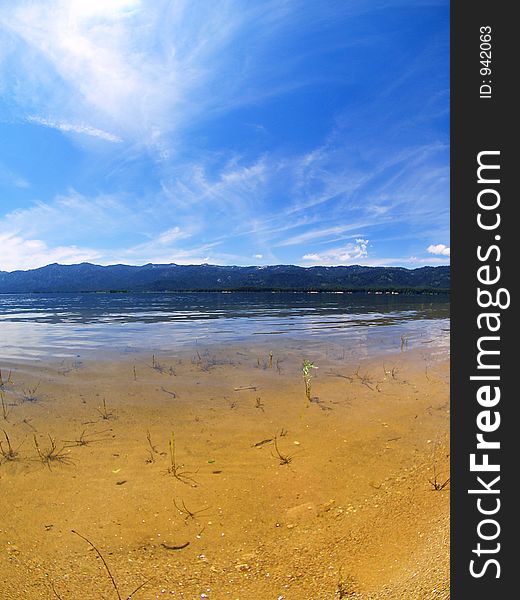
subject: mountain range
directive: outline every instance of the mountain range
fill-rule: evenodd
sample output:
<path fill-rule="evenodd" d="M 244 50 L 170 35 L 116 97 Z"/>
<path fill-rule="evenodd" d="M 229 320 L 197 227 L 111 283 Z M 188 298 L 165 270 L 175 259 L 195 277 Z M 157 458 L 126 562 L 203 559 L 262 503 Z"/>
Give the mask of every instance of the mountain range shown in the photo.
<path fill-rule="evenodd" d="M 7 272 L 0 271 L 0 293 L 104 292 L 119 291 L 161 292 L 166 291 L 260 291 L 377 291 L 446 292 L 450 287 L 450 266 L 426 267 L 411 269 L 398 267 L 334 266 L 301 267 L 290 265 L 260 266 L 223 266 L 204 264 L 200 265 L 148 264 L 142 266 L 118 265 L 103 266 L 87 263 L 72 265 L 61 265 L 56 263 L 32 270 Z"/>

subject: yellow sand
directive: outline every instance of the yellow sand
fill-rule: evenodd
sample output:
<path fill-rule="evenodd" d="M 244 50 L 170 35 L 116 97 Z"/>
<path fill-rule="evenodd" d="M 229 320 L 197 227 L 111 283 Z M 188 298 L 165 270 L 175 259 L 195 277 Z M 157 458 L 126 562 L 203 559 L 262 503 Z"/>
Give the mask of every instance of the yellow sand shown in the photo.
<path fill-rule="evenodd" d="M 37 365 L 1 365 L 6 419 L 0 419 L 16 455 L 10 457 L 5 436 L 0 430 L 4 455 L 0 469 L 0 599 L 60 598 L 64 600 L 118 598 L 112 582 L 97 552 L 72 529 L 91 541 L 103 555 L 123 599 L 146 580 L 150 580 L 131 597 L 144 600 L 159 598 L 267 600 L 395 599 L 410 600 L 449 599 L 449 484 L 437 491 L 449 476 L 449 442 L 448 360 L 425 347 L 357 361 L 353 352 L 346 357 L 287 351 L 281 342 L 271 348 L 256 346 L 203 350 L 173 355 Z M 305 356 L 320 368 L 311 371 L 311 403 L 306 398 L 301 363 Z M 174 433 L 175 464 L 171 461 L 170 442 Z M 54 442 L 54 456 L 44 459 Z"/>

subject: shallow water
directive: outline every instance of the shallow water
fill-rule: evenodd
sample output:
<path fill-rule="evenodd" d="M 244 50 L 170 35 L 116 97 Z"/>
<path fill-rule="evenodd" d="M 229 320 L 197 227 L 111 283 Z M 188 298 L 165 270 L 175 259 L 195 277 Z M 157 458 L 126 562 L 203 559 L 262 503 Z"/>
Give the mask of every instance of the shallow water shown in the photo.
<path fill-rule="evenodd" d="M 303 343 L 338 348 L 354 344 L 367 354 L 396 348 L 403 338 L 410 345 L 426 343 L 439 347 L 440 351 L 448 351 L 449 296 L 318 293 L 215 293 L 133 294 L 8 294 L 0 296 L 0 360 L 38 360 L 117 353 L 171 352 L 180 348 L 239 343 L 259 343 L 265 345 L 278 345 L 282 339 L 285 345 L 297 347 Z"/>
<path fill-rule="evenodd" d="M 449 361 L 449 304 L 438 297 L 372 297 L 368 295 L 262 294 L 0 296 L 0 358 L 3 416 L 0 505 L 10 507 L 0 525 L 0 599 L 11 600 L 58 596 L 64 599 L 114 597 L 107 574 L 85 540 L 101 549 L 125 597 L 144 582 L 139 598 L 254 598 L 327 599 L 335 597 L 347 564 L 350 590 L 358 598 L 431 598 L 430 590 L 444 590 L 438 597 L 449 598 L 449 486 L 432 496 L 430 477 L 449 478 Z M 301 360 L 312 360 L 312 394 L 306 394 Z M 4 450 L 7 438 L 16 452 L 8 458 Z"/>

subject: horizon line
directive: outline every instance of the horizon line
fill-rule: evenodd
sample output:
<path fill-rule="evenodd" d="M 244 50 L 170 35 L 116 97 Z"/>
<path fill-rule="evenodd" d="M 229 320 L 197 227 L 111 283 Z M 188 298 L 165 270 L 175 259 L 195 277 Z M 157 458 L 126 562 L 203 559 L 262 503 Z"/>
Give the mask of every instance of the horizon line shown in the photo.
<path fill-rule="evenodd" d="M 5 273 L 10 274 L 18 272 L 29 272 L 47 268 L 52 266 L 69 267 L 88 265 L 103 268 L 108 268 L 118 266 L 141 268 L 148 266 L 156 266 L 195 267 L 200 267 L 204 266 L 228 268 L 256 268 L 260 269 L 276 267 L 295 267 L 304 269 L 321 268 L 357 267 L 364 268 L 402 269 L 410 271 L 423 268 L 451 267 L 451 264 L 431 265 L 431 264 L 414 267 L 408 267 L 393 265 L 364 265 L 360 264 L 336 265 L 300 265 L 289 263 L 282 263 L 263 265 L 224 265 L 213 263 L 192 263 L 188 264 L 170 263 L 154 263 L 150 262 L 142 264 L 114 263 L 105 265 L 84 261 L 85 262 L 66 264 L 54 262 L 38 267 L 26 269 L 15 269 L 11 271 L 5 271 L 0 268 L 0 273 Z"/>

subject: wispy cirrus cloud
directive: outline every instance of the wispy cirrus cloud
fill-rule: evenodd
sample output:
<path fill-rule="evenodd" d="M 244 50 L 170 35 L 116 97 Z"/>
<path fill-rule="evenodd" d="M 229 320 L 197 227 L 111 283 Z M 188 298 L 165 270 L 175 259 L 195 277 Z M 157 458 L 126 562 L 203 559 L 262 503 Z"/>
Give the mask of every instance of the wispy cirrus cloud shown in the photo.
<path fill-rule="evenodd" d="M 324 239 L 336 239 L 338 235 L 345 236 L 348 232 L 357 231 L 366 226 L 368 224 L 361 222 L 359 223 L 353 223 L 346 225 L 336 226 L 324 228 L 312 229 L 303 233 L 288 238 L 277 243 L 276 246 L 291 246 L 304 244 L 312 241 Z"/>
<path fill-rule="evenodd" d="M 20 73 L 27 73 L 27 77 L 19 81 L 16 92 L 19 108 L 29 110 L 33 121 L 68 132 L 84 133 L 113 141 L 125 138 L 159 148 L 162 136 L 181 126 L 190 107 L 189 96 L 213 75 L 208 66 L 220 45 L 226 43 L 232 32 L 235 21 L 226 6 L 206 5 L 204 12 L 207 21 L 196 19 L 184 1 L 145 3 L 139 0 L 119 0 L 110 2 L 74 0 L 52 0 L 46 3 L 20 1 L 11 3 L 0 11 L 0 24 L 10 35 L 11 59 Z"/>
<path fill-rule="evenodd" d="M 17 74 L 11 88 L 19 111 L 28 111 L 31 121 L 69 133 L 80 133 L 114 142 L 123 140 L 151 149 L 160 159 L 168 159 L 179 144 L 174 137 L 198 120 L 204 120 L 237 108 L 308 84 L 308 78 L 291 79 L 283 76 L 294 64 L 279 62 L 269 67 L 259 59 L 272 53 L 272 40 L 278 40 L 284 31 L 295 29 L 290 16 L 297 16 L 301 7 L 298 0 L 245 5 L 235 0 L 220 3 L 160 0 L 150 3 L 139 0 L 90 0 L 50 0 L 44 3 L 36 3 L 29 0 L 14 0 L 0 10 L 0 26 L 7 33 L 6 54 Z M 256 53 L 246 52 L 243 58 L 231 51 L 233 47 L 246 48 L 254 44 Z M 310 21 L 299 24 L 308 30 Z"/>
<path fill-rule="evenodd" d="M 340 247 L 330 249 L 324 252 L 306 254 L 301 258 L 306 262 L 321 265 L 340 265 L 351 264 L 368 256 L 368 245 L 369 241 L 365 239 L 356 239 L 354 243 L 350 243 Z"/>
<path fill-rule="evenodd" d="M 122 138 L 108 132 L 83 124 L 75 124 L 55 121 L 50 119 L 46 119 L 42 117 L 32 115 L 27 117 L 27 121 L 64 132 L 69 132 L 87 135 L 92 137 L 99 138 L 114 143 L 118 143 L 122 142 Z"/>
<path fill-rule="evenodd" d="M 31 173 L 31 187 L 22 187 L 26 179 L 0 176 L 0 183 L 16 189 L 0 214 L 0 234 L 41 243 L 39 251 L 49 257 L 55 249 L 80 249 L 100 262 L 175 262 L 266 263 L 365 260 L 413 260 L 448 261 L 448 255 L 425 250 L 432 240 L 449 240 L 448 201 L 447 77 L 445 72 L 448 16 L 447 1 L 379 0 L 310 4 L 302 0 L 250 2 L 232 0 L 216 3 L 194 0 L 90 0 L 50 0 L 44 3 L 16 0 L 0 6 L 0 79 L 4 130 L 14 138 L 8 173 Z M 30 151 L 19 153 L 20 139 Z M 363 249 L 356 240 L 371 240 Z M 381 47 L 389 52 L 382 61 Z"/>
<path fill-rule="evenodd" d="M 0 184 L 14 187 L 20 189 L 26 189 L 30 187 L 30 184 L 27 180 L 11 170 L 0 162 Z"/>
<path fill-rule="evenodd" d="M 130 226 L 136 226 L 139 220 L 139 215 L 129 212 L 123 198 L 110 194 L 101 194 L 94 197 L 85 196 L 73 190 L 69 190 L 67 194 L 59 195 L 49 202 L 38 201 L 25 208 L 16 209 L 0 217 L 0 232 L 13 232 L 26 238 L 33 237 L 43 238 L 47 237 L 65 242 L 70 239 L 88 238 L 95 235 L 99 239 L 105 236 L 113 235 Z"/>

